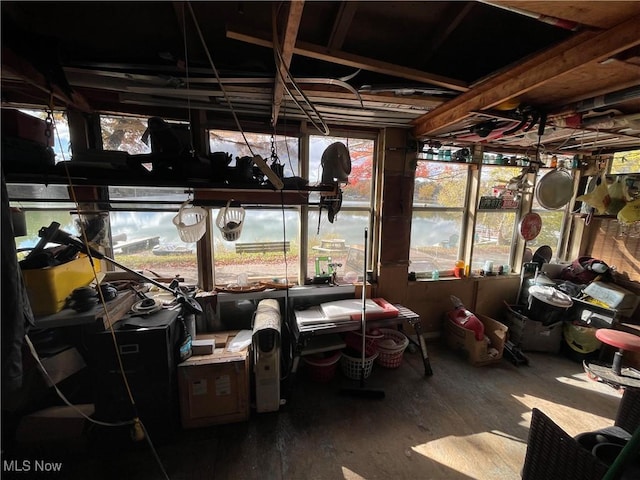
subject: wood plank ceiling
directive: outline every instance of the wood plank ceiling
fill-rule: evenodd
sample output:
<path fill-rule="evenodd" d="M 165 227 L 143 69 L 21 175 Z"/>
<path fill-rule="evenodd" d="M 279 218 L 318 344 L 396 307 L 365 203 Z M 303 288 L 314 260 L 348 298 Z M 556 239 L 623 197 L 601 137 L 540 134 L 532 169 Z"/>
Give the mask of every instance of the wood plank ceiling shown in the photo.
<path fill-rule="evenodd" d="M 324 134 L 340 127 L 374 128 L 397 127 L 410 129 L 416 139 L 458 146 L 486 143 L 496 150 L 526 150 L 540 141 L 548 151 L 571 153 L 601 153 L 639 148 L 640 136 L 640 1 L 487 1 L 298 2 L 2 2 L 2 107 L 33 105 L 40 108 L 51 103 L 88 112 L 116 112 L 181 119 L 189 118 L 189 109 L 203 111 L 209 126 L 232 126 L 231 109 L 246 130 L 282 128 L 307 121 Z"/>

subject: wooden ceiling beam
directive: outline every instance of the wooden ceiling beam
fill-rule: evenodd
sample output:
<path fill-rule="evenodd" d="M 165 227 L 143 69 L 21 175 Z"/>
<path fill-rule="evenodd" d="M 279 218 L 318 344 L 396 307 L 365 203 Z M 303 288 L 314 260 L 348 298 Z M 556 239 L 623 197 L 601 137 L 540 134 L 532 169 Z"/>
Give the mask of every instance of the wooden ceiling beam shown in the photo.
<path fill-rule="evenodd" d="M 44 74 L 34 67 L 32 63 L 15 54 L 10 48 L 2 47 L 2 77 L 9 76 L 17 78 L 43 92 L 43 96 L 48 95 L 68 107 L 72 107 L 84 112 L 91 112 L 92 110 L 87 100 L 77 92 L 72 92 L 69 96 L 58 86 L 48 81 Z M 48 105 L 50 101 L 44 102 Z"/>
<path fill-rule="evenodd" d="M 277 124 L 278 116 L 284 93 L 284 84 L 283 79 L 288 80 L 285 72 L 289 69 L 293 54 L 304 6 L 304 0 L 294 0 L 288 3 L 289 8 L 284 28 L 284 33 L 282 41 L 276 38 L 278 34 L 276 26 L 277 7 L 274 3 L 273 10 L 274 21 L 273 38 L 280 47 L 280 58 L 276 58 L 277 66 L 282 75 L 277 74 L 274 89 L 271 123 L 272 127 Z"/>
<path fill-rule="evenodd" d="M 346 36 L 350 29 L 355 14 L 358 7 L 357 2 L 340 2 L 339 11 L 334 22 L 330 38 L 327 46 L 329 50 L 338 50 L 342 49 Z"/>
<path fill-rule="evenodd" d="M 474 2 L 452 2 L 444 14 L 445 18 L 439 24 L 439 26 L 432 35 L 432 40 L 428 46 L 424 49 L 424 54 L 421 65 L 427 65 L 433 56 L 439 49 L 443 43 L 447 40 L 464 19 L 470 12 L 474 6 Z"/>
<path fill-rule="evenodd" d="M 315 59 L 374 72 L 424 83 L 431 84 L 461 92 L 465 92 L 469 89 L 467 83 L 459 80 L 390 63 L 356 55 L 341 51 L 334 51 L 324 47 L 297 40 L 293 53 Z M 257 35 L 253 33 L 245 33 L 237 28 L 227 28 L 227 38 L 233 39 L 256 45 L 272 48 L 272 41 L 264 35 Z"/>
<path fill-rule="evenodd" d="M 567 74 L 587 63 L 597 62 L 640 44 L 638 33 L 640 18 L 636 16 L 608 30 L 596 33 L 589 31 L 582 32 L 563 43 L 529 59 L 503 73 L 490 78 L 467 92 L 460 95 L 414 121 L 413 133 L 417 138 L 434 135 L 449 126 L 465 119 L 473 112 L 492 108 L 508 100 L 513 99 L 559 76 Z"/>

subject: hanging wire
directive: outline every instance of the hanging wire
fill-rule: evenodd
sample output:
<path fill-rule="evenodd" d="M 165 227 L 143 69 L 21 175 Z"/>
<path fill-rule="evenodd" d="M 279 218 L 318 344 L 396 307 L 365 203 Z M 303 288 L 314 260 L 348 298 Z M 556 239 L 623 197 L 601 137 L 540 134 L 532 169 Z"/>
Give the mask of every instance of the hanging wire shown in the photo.
<path fill-rule="evenodd" d="M 189 137 L 190 147 L 190 153 L 192 157 L 195 155 L 195 148 L 193 144 L 192 124 L 191 107 L 190 83 L 189 72 L 188 48 L 187 47 L 187 34 L 185 12 L 183 3 L 182 8 L 182 18 L 183 40 L 184 45 L 185 67 L 186 80 L 187 84 L 187 89 L 188 121 L 190 133 Z"/>
<path fill-rule="evenodd" d="M 54 387 L 59 397 L 68 405 L 89 421 L 95 424 L 108 427 L 132 426 L 141 428 L 145 438 L 160 469 L 165 479 L 169 479 L 149 434 L 138 413 L 137 407 L 124 367 L 117 341 L 113 324 L 106 302 L 100 280 L 98 276 L 91 250 L 87 248 L 87 256 L 89 260 L 97 287 L 96 289 L 109 327 L 120 372 L 126 391 L 135 416 L 129 421 L 110 423 L 97 420 L 86 415 L 71 403 L 57 387 L 42 363 L 29 337 L 25 336 L 30 351 L 44 374 Z M 75 191 L 75 187 L 70 174 L 58 130 L 55 124 L 55 118 L 53 114 L 53 93 L 50 99 L 48 116 L 51 120 L 51 127 L 55 133 L 62 155 L 63 163 L 71 198 L 79 213 L 80 208 Z M 89 243 L 85 227 L 83 222 L 78 222 L 83 244 L 88 247 Z"/>
<path fill-rule="evenodd" d="M 256 157 L 250 145 L 240 124 L 239 120 L 228 95 L 211 56 L 210 51 L 205 41 L 194 12 L 190 2 L 186 2 L 188 7 L 201 43 L 211 67 L 214 73 L 224 97 L 230 110 L 238 130 L 241 134 L 246 145 L 252 157 Z"/>

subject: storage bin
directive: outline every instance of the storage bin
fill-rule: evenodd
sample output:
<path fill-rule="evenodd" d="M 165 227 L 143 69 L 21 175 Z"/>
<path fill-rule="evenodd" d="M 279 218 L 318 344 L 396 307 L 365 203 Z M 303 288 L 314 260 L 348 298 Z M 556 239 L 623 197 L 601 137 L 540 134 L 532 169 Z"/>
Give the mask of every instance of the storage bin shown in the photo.
<path fill-rule="evenodd" d="M 562 345 L 563 331 L 563 321 L 558 321 L 552 324 L 545 326 L 542 322 L 531 319 L 523 314 L 526 310 L 526 306 L 510 305 L 506 305 L 504 321 L 509 329 L 509 338 L 512 343 L 523 351 L 558 353 Z"/>
<path fill-rule="evenodd" d="M 468 361 L 475 366 L 482 366 L 492 364 L 500 361 L 502 357 L 508 329 L 504 324 L 485 315 L 480 314 L 476 314 L 477 318 L 483 323 L 485 336 L 489 339 L 489 343 L 485 340 L 476 340 L 474 331 L 461 326 L 447 316 L 445 321 L 446 337 L 448 346 L 453 349 L 463 351 L 467 356 Z"/>
<path fill-rule="evenodd" d="M 326 355 L 322 354 L 315 354 L 302 357 L 307 374 L 311 380 L 322 383 L 327 382 L 334 378 L 338 363 L 341 357 L 341 351 L 330 352 Z"/>
<path fill-rule="evenodd" d="M 74 289 L 88 285 L 95 278 L 88 256 L 82 255 L 71 261 L 57 266 L 26 270 L 22 271 L 24 281 L 33 312 L 37 316 L 53 314 L 61 311 L 64 307 L 66 299 Z M 100 261 L 94 258 L 95 272 L 100 272 L 101 266 Z"/>

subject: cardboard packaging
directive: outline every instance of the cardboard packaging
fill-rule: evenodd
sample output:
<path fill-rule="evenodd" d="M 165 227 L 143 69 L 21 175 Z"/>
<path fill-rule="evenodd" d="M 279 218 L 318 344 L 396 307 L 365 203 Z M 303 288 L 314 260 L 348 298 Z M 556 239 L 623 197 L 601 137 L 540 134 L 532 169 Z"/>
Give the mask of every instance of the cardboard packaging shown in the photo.
<path fill-rule="evenodd" d="M 563 321 L 561 320 L 552 324 L 545 326 L 542 322 L 531 319 L 522 313 L 527 308 L 524 306 L 513 306 L 507 305 L 507 309 L 504 317 L 504 321 L 508 328 L 508 337 L 511 342 L 523 351 L 558 353 L 561 348 L 562 341 Z"/>
<path fill-rule="evenodd" d="M 363 283 L 361 282 L 357 282 L 353 284 L 355 288 L 354 291 L 354 297 L 357 298 L 362 298 L 362 293 Z M 373 287 L 371 283 L 370 282 L 366 282 L 366 286 L 365 297 L 368 298 L 372 298 L 373 292 Z"/>
<path fill-rule="evenodd" d="M 466 355 L 469 362 L 475 366 L 483 366 L 498 362 L 502 359 L 508 327 L 500 322 L 482 314 L 476 314 L 477 318 L 483 323 L 485 336 L 489 338 L 491 344 L 490 345 L 484 340 L 479 341 L 475 339 L 475 331 L 466 329 L 447 317 L 445 321 L 446 336 L 449 347 L 453 349 L 463 351 Z"/>
<path fill-rule="evenodd" d="M 48 451 L 53 448 L 67 452 L 74 449 L 80 451 L 89 446 L 85 433 L 87 426 L 89 422 L 75 410 L 78 409 L 88 416 L 94 415 L 94 404 L 81 404 L 73 408 L 66 406 L 55 406 L 46 408 L 27 415 L 21 419 L 16 432 L 16 441 L 24 447 L 47 446 Z"/>
<path fill-rule="evenodd" d="M 213 354 L 193 356 L 178 365 L 178 382 L 180 401 L 181 420 L 183 428 L 193 428 L 244 421 L 248 420 L 250 411 L 249 354 L 249 346 L 238 352 L 229 352 L 227 348 L 236 332 L 229 336 L 224 347 L 215 347 Z"/>
<path fill-rule="evenodd" d="M 75 259 L 61 265 L 36 269 L 23 270 L 22 272 L 27 292 L 34 314 L 38 316 L 56 313 L 62 310 L 68 297 L 74 289 L 88 285 L 95 278 L 88 256 L 82 255 Z M 96 272 L 101 271 L 101 263 L 94 258 Z"/>
<path fill-rule="evenodd" d="M 615 284 L 598 281 L 593 281 L 584 289 L 584 293 L 598 301 L 603 303 L 610 308 L 617 310 L 622 314 L 631 317 L 640 302 L 640 296 L 634 294 L 634 293 Z"/>

